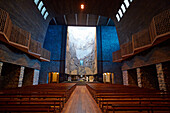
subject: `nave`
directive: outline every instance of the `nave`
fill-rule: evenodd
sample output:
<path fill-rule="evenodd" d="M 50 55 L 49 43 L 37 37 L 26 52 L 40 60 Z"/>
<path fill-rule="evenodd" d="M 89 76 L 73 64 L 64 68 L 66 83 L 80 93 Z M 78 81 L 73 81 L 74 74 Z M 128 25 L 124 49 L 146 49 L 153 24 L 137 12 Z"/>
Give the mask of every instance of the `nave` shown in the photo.
<path fill-rule="evenodd" d="M 65 107 L 63 109 L 62 113 L 102 113 L 100 109 L 93 98 L 92 97 L 89 92 L 85 85 L 81 86 L 76 86 L 76 88 L 73 92 L 69 99 L 65 105 Z"/>
<path fill-rule="evenodd" d="M 86 83 L 86 85 L 77 85 L 74 83 L 50 83 L 52 84 L 47 84 L 35 85 L 18 88 L 6 89 L 0 90 L 0 113 L 23 113 L 27 112 L 32 113 L 60 113 L 170 113 L 170 93 L 168 92 L 157 90 L 145 88 L 139 88 L 139 87 L 114 84 L 94 83 Z"/>

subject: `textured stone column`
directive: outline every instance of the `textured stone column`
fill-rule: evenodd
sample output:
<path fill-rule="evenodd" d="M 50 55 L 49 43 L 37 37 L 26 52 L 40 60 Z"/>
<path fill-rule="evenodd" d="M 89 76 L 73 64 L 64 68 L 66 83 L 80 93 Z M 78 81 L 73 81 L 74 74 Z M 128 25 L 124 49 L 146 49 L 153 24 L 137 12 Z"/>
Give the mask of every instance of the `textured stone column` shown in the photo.
<path fill-rule="evenodd" d="M 3 62 L 0 62 L 0 77 L 1 75 L 2 68 L 3 66 Z"/>
<path fill-rule="evenodd" d="M 128 71 L 126 70 L 124 71 L 123 72 L 123 83 L 124 85 L 128 85 Z"/>
<path fill-rule="evenodd" d="M 34 71 L 33 84 L 34 85 L 38 85 L 39 77 L 39 70 L 35 69 Z"/>
<path fill-rule="evenodd" d="M 160 64 L 156 64 L 157 74 L 159 85 L 159 89 L 162 90 L 166 91 L 167 90 L 166 87 L 164 76 L 164 74 L 162 68 L 162 63 L 158 63 Z"/>
<path fill-rule="evenodd" d="M 137 75 L 138 87 L 142 87 L 142 81 L 141 74 L 142 76 L 141 71 L 141 70 L 142 69 L 138 68 L 135 70 L 137 71 Z"/>
<path fill-rule="evenodd" d="M 24 71 L 25 67 L 21 66 L 21 68 L 19 78 L 18 87 L 22 87 L 23 78 L 24 76 Z"/>

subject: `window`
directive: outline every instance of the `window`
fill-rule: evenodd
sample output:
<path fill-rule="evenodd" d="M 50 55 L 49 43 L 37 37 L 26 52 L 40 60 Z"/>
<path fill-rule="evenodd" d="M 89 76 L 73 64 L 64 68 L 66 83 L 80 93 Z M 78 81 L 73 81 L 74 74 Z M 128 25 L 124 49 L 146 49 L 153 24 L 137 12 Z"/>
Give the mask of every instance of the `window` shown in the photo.
<path fill-rule="evenodd" d="M 46 10 L 46 8 L 44 6 L 41 12 L 41 13 L 43 16 Z"/>
<path fill-rule="evenodd" d="M 34 3 L 37 5 L 39 1 L 40 0 L 34 0 Z"/>
<path fill-rule="evenodd" d="M 46 12 L 44 16 L 44 19 L 46 19 L 48 15 L 48 12 Z"/>
<path fill-rule="evenodd" d="M 121 8 L 124 14 L 126 11 L 126 9 L 123 3 L 121 6 Z"/>
<path fill-rule="evenodd" d="M 121 19 L 123 15 L 123 14 L 120 8 L 118 12 L 120 16 Z"/>
<path fill-rule="evenodd" d="M 128 0 L 124 0 L 124 2 L 126 6 L 127 9 L 129 6 L 130 5 Z"/>
<path fill-rule="evenodd" d="M 38 6 L 39 11 L 40 11 L 43 5 L 44 5 L 42 1 L 41 1 Z"/>
<path fill-rule="evenodd" d="M 118 14 L 116 14 L 117 21 L 119 22 L 120 20 L 120 18 Z"/>

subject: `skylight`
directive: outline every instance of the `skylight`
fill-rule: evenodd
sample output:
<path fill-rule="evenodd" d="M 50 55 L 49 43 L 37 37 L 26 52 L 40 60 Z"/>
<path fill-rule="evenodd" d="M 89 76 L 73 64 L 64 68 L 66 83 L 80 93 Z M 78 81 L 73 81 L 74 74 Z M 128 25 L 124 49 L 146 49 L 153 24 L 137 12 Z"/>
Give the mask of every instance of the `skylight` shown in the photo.
<path fill-rule="evenodd" d="M 48 15 L 48 12 L 46 12 L 44 16 L 44 19 L 46 19 Z"/>
<path fill-rule="evenodd" d="M 126 6 L 127 9 L 129 6 L 130 5 L 128 0 L 124 0 L 124 2 Z"/>
<path fill-rule="evenodd" d="M 34 0 L 34 3 L 37 5 L 39 1 L 40 0 Z"/>
<path fill-rule="evenodd" d="M 123 3 L 121 6 L 121 8 L 124 14 L 126 11 L 126 9 Z"/>
<path fill-rule="evenodd" d="M 39 11 L 40 11 L 43 5 L 44 5 L 42 1 L 41 1 L 38 6 Z"/>
<path fill-rule="evenodd" d="M 119 22 L 120 20 L 120 18 L 118 14 L 116 14 L 117 21 Z"/>
<path fill-rule="evenodd" d="M 123 14 L 120 8 L 118 12 L 120 16 L 121 19 L 123 15 Z"/>
<path fill-rule="evenodd" d="M 43 16 L 46 10 L 46 8 L 44 6 L 41 12 L 41 13 Z"/>

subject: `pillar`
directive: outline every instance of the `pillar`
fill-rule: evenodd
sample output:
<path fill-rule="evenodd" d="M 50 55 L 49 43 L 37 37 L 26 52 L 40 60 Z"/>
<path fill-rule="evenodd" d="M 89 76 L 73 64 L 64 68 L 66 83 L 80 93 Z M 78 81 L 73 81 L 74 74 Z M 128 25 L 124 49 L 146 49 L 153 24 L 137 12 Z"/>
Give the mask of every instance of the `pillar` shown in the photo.
<path fill-rule="evenodd" d="M 19 78 L 18 87 L 22 87 L 23 78 L 24 76 L 24 71 L 25 67 L 21 66 L 21 68 Z"/>
<path fill-rule="evenodd" d="M 158 63 L 160 64 L 156 64 L 157 74 L 159 85 L 159 89 L 162 90 L 166 91 L 167 90 L 166 87 L 164 76 L 164 75 L 162 67 L 162 63 Z"/>
<path fill-rule="evenodd" d="M 35 69 L 34 71 L 33 84 L 34 85 L 38 85 L 39 77 L 39 70 Z"/>
<path fill-rule="evenodd" d="M 3 62 L 0 62 L 0 77 L 1 75 L 2 68 L 3 66 Z"/>
<path fill-rule="evenodd" d="M 124 85 L 128 85 L 128 71 L 126 70 L 124 71 L 123 72 L 123 83 Z"/>
<path fill-rule="evenodd" d="M 139 68 L 136 69 L 137 73 L 137 77 L 138 87 L 142 87 L 142 83 L 141 74 L 142 76 L 141 69 Z"/>

